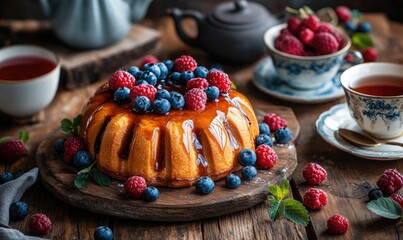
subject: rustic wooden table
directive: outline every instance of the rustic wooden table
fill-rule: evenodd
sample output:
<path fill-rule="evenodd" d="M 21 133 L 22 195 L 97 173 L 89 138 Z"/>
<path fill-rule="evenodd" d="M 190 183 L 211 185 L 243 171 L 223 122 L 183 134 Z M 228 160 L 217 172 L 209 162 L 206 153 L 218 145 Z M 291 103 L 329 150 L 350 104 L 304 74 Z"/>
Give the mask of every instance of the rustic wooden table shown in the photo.
<path fill-rule="evenodd" d="M 310 224 L 305 228 L 297 226 L 283 219 L 275 222 L 270 221 L 267 210 L 267 203 L 263 202 L 249 209 L 229 215 L 191 222 L 166 223 L 137 220 L 130 220 L 98 214 L 68 205 L 54 197 L 39 181 L 25 193 L 22 200 L 29 204 L 30 213 L 45 212 L 52 220 L 54 229 L 45 237 L 53 239 L 92 239 L 94 230 L 97 226 L 106 225 L 113 229 L 115 239 L 335 239 L 326 232 L 326 222 L 329 217 L 338 213 L 347 217 L 350 222 L 350 229 L 342 238 L 349 239 L 401 239 L 403 232 L 403 222 L 384 219 L 370 212 L 366 208 L 368 190 L 374 185 L 378 176 L 387 168 L 395 168 L 403 173 L 403 161 L 372 161 L 359 158 L 339 150 L 325 142 L 316 131 L 315 122 L 320 114 L 335 105 L 345 101 L 343 97 L 326 103 L 312 105 L 288 103 L 268 96 L 258 90 L 251 82 L 253 70 L 257 63 L 242 67 L 226 65 L 222 65 L 241 91 L 245 93 L 254 104 L 280 105 L 293 109 L 302 130 L 294 143 L 297 149 L 298 165 L 290 180 L 293 197 L 300 200 L 305 191 L 310 187 L 305 184 L 302 174 L 303 167 L 310 162 L 318 163 L 328 170 L 328 180 L 320 187 L 328 193 L 328 205 L 322 210 L 309 212 Z M 44 140 L 49 132 L 59 125 L 60 120 L 65 117 L 71 118 L 80 112 L 81 107 L 87 98 L 93 94 L 99 83 L 95 83 L 76 90 L 59 90 L 54 102 L 44 111 L 45 119 L 36 123 L 18 125 L 2 114 L 0 121 L 0 136 L 15 135 L 21 129 L 29 131 L 31 136 L 30 145 L 30 156 L 12 165 L 1 164 L 0 172 L 5 171 L 15 172 L 20 169 L 27 169 L 35 165 L 33 156 L 40 142 Z M 367 14 L 363 17 L 373 23 L 373 36 L 376 46 L 380 52 L 380 61 L 403 63 L 403 24 L 388 21 L 383 14 Z M 172 20 L 167 18 L 145 20 L 142 24 L 159 30 L 161 34 L 160 43 L 152 52 L 162 59 L 174 58 L 182 54 L 193 55 L 202 65 L 210 65 L 214 63 L 203 51 L 188 47 L 181 42 L 175 33 Z M 27 224 L 28 218 L 18 221 L 11 221 L 11 226 L 29 235 Z M 139 63 L 135 59 L 129 65 Z"/>

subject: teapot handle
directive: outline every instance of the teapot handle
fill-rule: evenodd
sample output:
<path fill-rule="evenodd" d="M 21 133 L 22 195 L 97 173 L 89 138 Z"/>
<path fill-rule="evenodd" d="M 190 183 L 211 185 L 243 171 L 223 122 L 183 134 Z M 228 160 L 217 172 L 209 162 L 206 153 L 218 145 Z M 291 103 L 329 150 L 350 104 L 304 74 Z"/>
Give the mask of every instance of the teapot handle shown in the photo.
<path fill-rule="evenodd" d="M 192 45 L 196 47 L 201 47 L 201 44 L 197 36 L 198 36 L 199 33 L 197 33 L 196 37 L 191 37 L 187 35 L 183 29 L 182 22 L 183 19 L 187 18 L 191 18 L 195 20 L 197 24 L 197 25 L 199 29 L 200 24 L 204 21 L 204 16 L 202 13 L 192 10 L 185 10 L 183 11 L 177 8 L 167 9 L 167 13 L 173 17 L 175 24 L 176 31 L 179 37 L 186 43 L 190 45 Z"/>

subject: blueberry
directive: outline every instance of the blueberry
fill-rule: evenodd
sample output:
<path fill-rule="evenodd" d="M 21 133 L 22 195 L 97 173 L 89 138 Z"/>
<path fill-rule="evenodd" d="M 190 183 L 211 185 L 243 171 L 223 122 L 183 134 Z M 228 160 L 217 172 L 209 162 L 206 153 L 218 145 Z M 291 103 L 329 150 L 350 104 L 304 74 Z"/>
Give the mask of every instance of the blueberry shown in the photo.
<path fill-rule="evenodd" d="M 215 185 L 214 181 L 209 177 L 205 176 L 201 177 L 196 181 L 195 187 L 197 192 L 203 194 L 208 194 L 214 189 Z"/>
<path fill-rule="evenodd" d="M 270 128 L 268 124 L 264 123 L 260 123 L 259 126 L 259 134 L 263 134 L 270 135 Z"/>
<path fill-rule="evenodd" d="M 128 72 L 134 77 L 136 77 L 136 74 L 140 71 L 138 67 L 136 66 L 132 66 L 126 71 Z"/>
<path fill-rule="evenodd" d="M 148 71 L 144 71 L 140 79 L 138 80 L 144 80 L 150 84 L 152 85 L 156 85 L 157 81 L 157 79 L 156 75 L 152 72 Z"/>
<path fill-rule="evenodd" d="M 139 84 L 148 85 L 150 84 L 145 80 L 138 80 L 140 81 L 136 81 L 136 85 L 141 85 Z"/>
<path fill-rule="evenodd" d="M 219 96 L 219 89 L 215 86 L 210 86 L 203 91 L 205 91 L 207 95 L 207 99 L 210 101 L 216 100 Z"/>
<path fill-rule="evenodd" d="M 253 166 L 247 166 L 243 167 L 241 171 L 242 177 L 243 179 L 247 180 L 251 180 L 256 177 L 257 173 L 257 171 L 255 167 Z"/>
<path fill-rule="evenodd" d="M 238 188 L 241 183 L 241 181 L 240 177 L 234 174 L 230 174 L 226 177 L 225 182 L 226 186 L 229 188 L 233 189 Z"/>
<path fill-rule="evenodd" d="M 174 72 L 170 74 L 169 79 L 173 84 L 180 84 L 180 78 L 181 74 L 178 72 Z"/>
<path fill-rule="evenodd" d="M 54 143 L 54 150 L 58 153 L 63 153 L 64 151 L 64 144 L 66 140 L 65 138 L 58 138 Z"/>
<path fill-rule="evenodd" d="M 28 206 L 25 202 L 19 201 L 18 201 L 11 204 L 9 210 L 10 218 L 14 220 L 16 220 L 24 218 L 28 213 Z"/>
<path fill-rule="evenodd" d="M 91 165 L 92 163 L 92 158 L 89 152 L 88 151 L 80 150 L 82 151 L 78 151 L 74 156 L 74 165 L 80 168 L 80 169 L 85 168 Z"/>
<path fill-rule="evenodd" d="M 111 229 L 105 226 L 100 226 L 96 228 L 94 232 L 94 239 L 97 240 L 112 240 L 113 238 L 113 233 Z"/>
<path fill-rule="evenodd" d="M 134 75 L 136 76 L 134 76 L 136 80 L 138 80 L 142 79 L 142 76 L 144 72 L 140 70 Z"/>
<path fill-rule="evenodd" d="M 145 189 L 144 196 L 146 201 L 151 202 L 157 200 L 159 196 L 159 192 L 157 188 L 152 186 L 150 186 Z"/>
<path fill-rule="evenodd" d="M 206 78 L 206 77 L 208 73 L 208 69 L 206 67 L 202 66 L 198 66 L 194 71 L 193 74 L 194 72 L 194 77 Z"/>
<path fill-rule="evenodd" d="M 371 32 L 372 28 L 371 24 L 368 22 L 362 22 L 358 24 L 357 29 L 358 32 L 368 33 Z"/>
<path fill-rule="evenodd" d="M 0 184 L 1 184 L 14 180 L 14 177 L 12 173 L 8 172 L 3 172 L 5 173 L 0 174 Z"/>
<path fill-rule="evenodd" d="M 253 166 L 256 162 L 256 155 L 254 151 L 250 149 L 246 148 L 240 151 L 237 156 L 238 162 L 239 162 L 241 166 Z"/>
<path fill-rule="evenodd" d="M 189 80 L 194 78 L 194 76 L 193 72 L 189 71 L 185 71 L 181 73 L 180 76 L 180 84 L 182 85 L 186 85 Z"/>
<path fill-rule="evenodd" d="M 168 73 L 169 72 L 167 67 L 166 66 L 163 62 L 159 62 L 155 64 L 159 67 L 160 71 L 160 74 L 158 78 L 158 79 L 162 80 L 160 79 L 165 79 L 167 77 Z"/>
<path fill-rule="evenodd" d="M 149 111 L 150 111 L 151 105 L 151 103 L 147 96 L 140 96 L 138 97 L 136 97 L 133 103 L 134 105 L 133 107 L 134 111 L 141 113 L 145 113 Z"/>
<path fill-rule="evenodd" d="M 355 23 L 351 21 L 348 21 L 344 23 L 344 27 L 347 31 L 351 32 L 355 32 L 356 31 L 356 27 L 357 27 Z"/>
<path fill-rule="evenodd" d="M 368 194 L 369 199 L 372 200 L 376 200 L 382 197 L 383 197 L 383 195 L 382 191 L 378 188 L 373 188 L 375 189 L 371 189 Z"/>
<path fill-rule="evenodd" d="M 265 134 L 261 134 L 257 136 L 255 140 L 255 147 L 257 147 L 263 144 L 267 145 L 271 147 L 273 146 L 272 140 L 270 136 L 270 135 Z"/>
<path fill-rule="evenodd" d="M 171 96 L 170 100 L 169 100 L 171 104 L 171 108 L 174 109 L 182 109 L 185 103 L 185 101 L 183 95 L 178 92 L 174 91 L 172 91 L 170 92 Z"/>
<path fill-rule="evenodd" d="M 164 63 L 168 70 L 168 73 L 172 72 L 173 67 L 174 63 L 172 60 L 163 60 L 165 61 L 161 61 Z"/>
<path fill-rule="evenodd" d="M 171 108 L 171 106 L 170 102 L 166 99 L 157 99 L 154 101 L 153 108 L 154 112 L 158 114 L 164 115 L 164 114 L 168 113 Z"/>
<path fill-rule="evenodd" d="M 115 90 L 114 95 L 114 101 L 118 102 L 119 103 L 126 103 L 130 102 L 130 89 L 126 87 L 122 87 Z"/>
<path fill-rule="evenodd" d="M 160 77 L 161 71 L 161 70 L 156 64 L 152 63 L 147 63 L 140 69 L 144 72 L 149 72 L 153 73 L 156 78 L 158 79 Z"/>
<path fill-rule="evenodd" d="M 274 132 L 274 137 L 277 142 L 281 144 L 285 144 L 289 142 L 291 140 L 292 136 L 292 135 L 291 131 L 287 128 L 280 128 Z"/>
<path fill-rule="evenodd" d="M 155 99 L 165 99 L 169 100 L 171 97 L 171 95 L 168 90 L 164 89 L 160 89 L 158 90 L 157 91 L 157 92 L 155 96 Z"/>

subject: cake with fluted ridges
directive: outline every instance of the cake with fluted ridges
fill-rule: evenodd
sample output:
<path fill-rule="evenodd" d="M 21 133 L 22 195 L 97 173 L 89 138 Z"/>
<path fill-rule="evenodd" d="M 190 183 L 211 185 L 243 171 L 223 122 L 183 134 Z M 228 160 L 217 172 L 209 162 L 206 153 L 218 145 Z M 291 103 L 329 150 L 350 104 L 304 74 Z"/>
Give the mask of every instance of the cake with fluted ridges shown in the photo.
<path fill-rule="evenodd" d="M 119 104 L 113 101 L 114 90 L 106 83 L 99 88 L 84 107 L 82 111 L 82 119 L 80 129 L 80 134 L 93 158 L 97 163 L 97 168 L 115 179 L 123 181 L 132 176 L 141 176 L 145 178 L 148 184 L 157 186 L 180 187 L 191 186 L 200 176 L 209 176 L 214 180 L 218 180 L 241 168 L 237 160 L 237 153 L 244 148 L 254 149 L 254 140 L 259 132 L 257 120 L 251 105 L 245 96 L 234 90 L 230 90 L 225 94 L 221 94 L 217 100 L 206 102 L 203 112 L 185 109 L 176 110 L 172 109 L 165 115 L 156 114 L 151 112 L 145 113 L 139 113 L 132 110 L 129 104 Z"/>

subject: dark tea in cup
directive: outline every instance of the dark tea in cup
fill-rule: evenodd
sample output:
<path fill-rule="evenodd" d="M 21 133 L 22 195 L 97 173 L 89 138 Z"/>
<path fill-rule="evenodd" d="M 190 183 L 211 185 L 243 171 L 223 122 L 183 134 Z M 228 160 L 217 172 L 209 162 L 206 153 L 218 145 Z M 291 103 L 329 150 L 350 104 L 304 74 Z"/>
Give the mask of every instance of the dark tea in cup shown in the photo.
<path fill-rule="evenodd" d="M 56 64 L 49 60 L 45 58 L 37 56 L 19 56 L 4 60 L 4 61 L 0 62 L 0 79 L 3 80 L 17 81 L 30 79 L 38 77 L 43 75 L 49 72 L 55 68 Z"/>
<path fill-rule="evenodd" d="M 355 91 L 361 93 L 369 95 L 378 96 L 396 96 L 403 95 L 403 76 L 389 75 L 376 75 L 364 77 L 354 82 L 350 83 L 350 88 Z"/>

